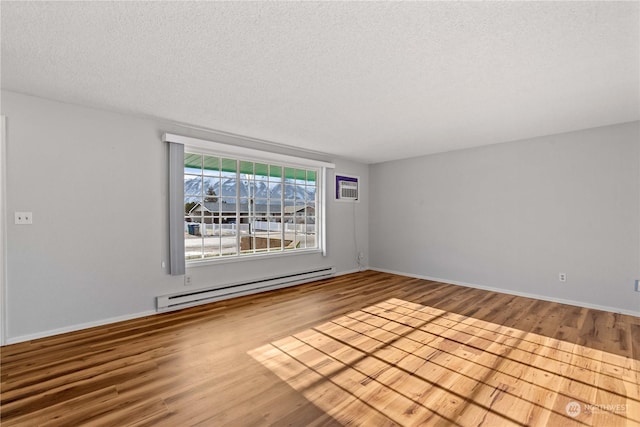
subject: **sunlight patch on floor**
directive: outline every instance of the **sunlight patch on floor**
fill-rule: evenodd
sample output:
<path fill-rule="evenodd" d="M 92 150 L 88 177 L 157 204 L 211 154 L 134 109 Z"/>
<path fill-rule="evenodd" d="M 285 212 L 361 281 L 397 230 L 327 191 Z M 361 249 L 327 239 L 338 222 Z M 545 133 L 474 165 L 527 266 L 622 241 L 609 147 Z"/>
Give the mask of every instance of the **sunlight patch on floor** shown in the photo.
<path fill-rule="evenodd" d="M 564 341 L 393 298 L 254 349 L 249 354 L 317 406 L 343 424 L 356 425 L 431 425 L 435 424 L 468 426 L 581 425 L 640 425 L 640 361 Z"/>

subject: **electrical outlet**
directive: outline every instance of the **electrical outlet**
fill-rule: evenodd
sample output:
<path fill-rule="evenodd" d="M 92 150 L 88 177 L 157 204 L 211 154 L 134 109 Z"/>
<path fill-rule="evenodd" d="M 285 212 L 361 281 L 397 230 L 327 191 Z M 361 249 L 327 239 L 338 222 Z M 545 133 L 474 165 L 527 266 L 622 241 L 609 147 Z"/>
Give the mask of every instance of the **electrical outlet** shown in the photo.
<path fill-rule="evenodd" d="M 364 253 L 362 252 L 358 252 L 357 260 L 358 259 L 360 261 L 362 261 L 364 258 Z"/>
<path fill-rule="evenodd" d="M 190 275 L 185 275 L 184 278 L 184 284 L 187 285 L 191 285 L 192 281 L 192 279 Z"/>
<path fill-rule="evenodd" d="M 29 225 L 33 223 L 33 221 L 32 212 L 15 212 L 15 224 L 18 225 Z"/>
<path fill-rule="evenodd" d="M 567 273 L 559 273 L 559 277 L 558 275 L 559 281 L 564 282 L 566 282 L 567 279 L 566 274 Z"/>
<path fill-rule="evenodd" d="M 638 280 L 635 280 L 635 290 L 636 292 L 640 292 L 640 280 L 636 279 Z"/>

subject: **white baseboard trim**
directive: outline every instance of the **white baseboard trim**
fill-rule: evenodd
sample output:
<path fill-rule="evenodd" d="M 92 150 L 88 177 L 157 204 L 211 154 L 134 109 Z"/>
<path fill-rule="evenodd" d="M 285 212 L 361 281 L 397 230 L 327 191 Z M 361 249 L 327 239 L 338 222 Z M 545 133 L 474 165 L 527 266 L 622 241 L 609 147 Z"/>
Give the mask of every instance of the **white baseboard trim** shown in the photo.
<path fill-rule="evenodd" d="M 531 298 L 547 301 L 582 307 L 635 316 L 640 318 L 640 311 L 628 310 L 576 301 L 557 298 L 541 295 L 515 291 L 440 278 L 397 271 L 373 267 L 364 267 L 361 269 L 353 269 L 334 273 L 334 277 L 370 270 L 420 279 L 434 281 L 495 292 Z M 6 343 L 7 345 L 19 343 L 57 335 L 91 328 L 139 318 L 157 314 L 156 310 L 152 310 L 134 314 L 121 316 L 59 328 L 31 334 L 7 338 Z"/>
<path fill-rule="evenodd" d="M 420 279 L 439 282 L 490 291 L 500 293 L 530 298 L 569 305 L 592 309 L 640 317 L 640 311 L 629 310 L 577 301 L 524 292 L 515 291 L 506 289 L 474 284 L 447 279 L 409 273 L 379 268 L 371 267 L 370 270 Z"/>
<path fill-rule="evenodd" d="M 157 314 L 155 310 L 149 311 L 134 314 L 121 316 L 80 324 L 55 329 L 31 334 L 8 338 L 6 344 L 14 344 L 52 336 L 91 328 L 139 318 Z"/>
<path fill-rule="evenodd" d="M 59 328 L 36 333 L 9 338 L 6 341 L 6 345 L 15 344 L 19 343 L 76 331 L 87 329 L 94 327 L 101 326 L 148 316 L 157 314 L 157 311 L 153 310 L 144 312 L 116 317 Z M 354 269 L 345 271 L 337 272 L 332 276 L 327 278 L 334 277 L 360 272 L 369 269 L 364 267 L 361 269 Z M 237 294 L 233 296 L 236 297 L 272 290 L 278 289 L 278 287 L 274 287 L 273 289 L 266 289 L 262 290 Z M 312 282 L 304 282 L 308 283 Z"/>
<path fill-rule="evenodd" d="M 361 272 L 363 272 L 367 270 L 371 270 L 371 268 L 363 266 L 364 267 L 354 269 L 346 270 L 347 271 L 336 272 L 334 276 L 335 277 L 351 274 Z"/>

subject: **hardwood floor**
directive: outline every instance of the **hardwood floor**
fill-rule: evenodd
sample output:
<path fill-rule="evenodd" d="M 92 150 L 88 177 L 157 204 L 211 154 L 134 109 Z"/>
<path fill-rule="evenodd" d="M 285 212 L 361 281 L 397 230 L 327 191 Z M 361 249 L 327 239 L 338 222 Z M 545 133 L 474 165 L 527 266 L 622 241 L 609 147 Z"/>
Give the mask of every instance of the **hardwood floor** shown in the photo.
<path fill-rule="evenodd" d="M 127 426 L 243 426 L 276 425 L 313 426 L 351 425 L 570 426 L 640 426 L 640 318 L 369 271 L 295 287 L 9 346 L 1 348 L 1 422 L 3 426 L 75 426 L 82 425 Z"/>

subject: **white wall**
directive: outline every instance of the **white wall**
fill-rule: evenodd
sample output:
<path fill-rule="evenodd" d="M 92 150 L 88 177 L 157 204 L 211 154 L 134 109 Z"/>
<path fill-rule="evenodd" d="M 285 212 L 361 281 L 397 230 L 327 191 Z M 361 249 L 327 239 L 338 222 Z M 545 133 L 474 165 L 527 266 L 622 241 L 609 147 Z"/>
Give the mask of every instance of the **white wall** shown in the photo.
<path fill-rule="evenodd" d="M 356 246 L 366 254 L 362 265 L 408 273 L 627 311 L 640 312 L 640 293 L 633 292 L 633 281 L 640 272 L 640 134 L 638 122 L 370 166 L 340 159 L 318 158 L 336 162 L 336 172 L 361 176 L 361 203 L 354 204 L 333 202 L 333 170 L 328 176 L 328 258 L 318 254 L 190 268 L 193 284 L 187 288 L 180 277 L 171 277 L 160 265 L 167 260 L 167 152 L 159 137 L 165 131 L 256 148 L 259 144 L 192 130 L 164 122 L 73 105 L 2 91 L 2 114 L 7 116 L 7 339 L 11 342 L 154 312 L 154 296 L 295 271 L 309 267 L 335 265 L 339 273 L 357 269 Z M 33 211 L 34 225 L 16 226 L 11 221 L 14 211 Z M 556 279 L 559 271 L 566 272 L 569 280 L 563 285 Z M 279 149 L 284 154 L 301 155 L 294 150 Z"/>
<path fill-rule="evenodd" d="M 520 293 L 640 314 L 640 293 L 633 291 L 634 280 L 640 272 L 640 163 L 640 127 L 638 122 L 612 126 L 373 165 L 370 169 L 371 188 L 370 219 L 370 265 L 375 268 Z M 559 271 L 567 274 L 567 283 L 558 282 Z"/>
<path fill-rule="evenodd" d="M 11 220 L 7 227 L 7 339 L 12 342 L 154 312 L 156 295 L 181 291 L 186 288 L 181 277 L 171 277 L 161 266 L 168 253 L 167 220 L 167 148 L 159 139 L 164 131 L 257 148 L 259 144 L 187 129 L 171 123 L 78 106 L 2 91 L 2 114 L 7 116 L 7 217 L 13 218 L 13 211 L 33 211 L 34 225 L 16 227 Z M 328 196 L 328 257 L 313 254 L 267 260 L 230 263 L 187 270 L 193 277 L 191 289 L 302 270 L 309 267 L 334 265 L 339 273 L 355 270 L 357 266 L 353 235 L 353 205 L 337 203 Z M 319 158 L 336 162 L 336 171 L 360 175 L 363 179 L 362 202 L 355 206 L 358 244 L 366 253 L 368 248 L 368 166 L 344 160 Z M 294 150 L 276 149 L 284 154 L 301 155 Z M 331 183 L 327 191 L 334 191 Z"/>

